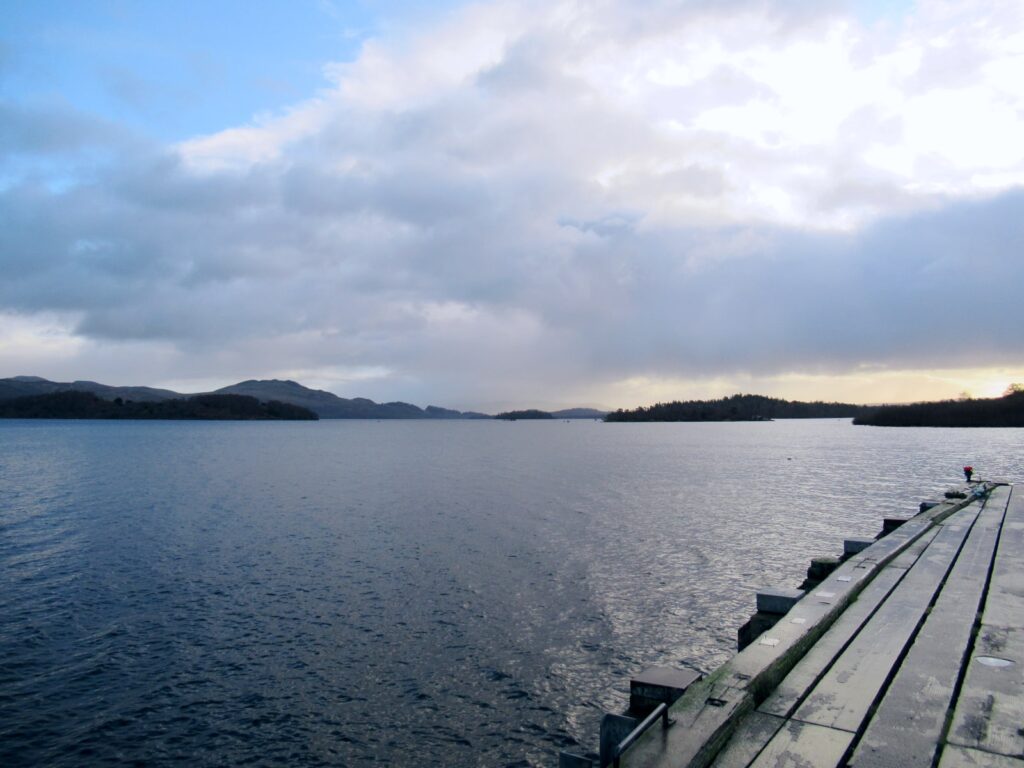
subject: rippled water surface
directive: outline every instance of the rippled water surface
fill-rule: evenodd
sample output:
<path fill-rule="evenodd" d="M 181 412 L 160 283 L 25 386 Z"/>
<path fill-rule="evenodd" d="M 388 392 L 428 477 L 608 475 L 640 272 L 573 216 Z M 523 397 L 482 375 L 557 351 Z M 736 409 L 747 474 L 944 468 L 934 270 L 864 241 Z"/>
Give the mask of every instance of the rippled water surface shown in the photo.
<path fill-rule="evenodd" d="M 736 629 L 753 610 L 753 590 L 760 585 L 798 585 L 811 555 L 839 553 L 843 536 L 876 534 L 884 514 L 906 514 L 959 479 L 958 467 L 971 462 L 984 478 L 1024 478 L 1024 430 L 875 429 L 832 420 L 734 424 L 604 424 L 593 422 L 372 422 L 264 423 L 0 421 L 0 765 L 191 764 L 553 766 L 559 750 L 593 751 L 601 712 L 624 708 L 629 675 L 652 663 L 711 670 L 732 655 Z"/>

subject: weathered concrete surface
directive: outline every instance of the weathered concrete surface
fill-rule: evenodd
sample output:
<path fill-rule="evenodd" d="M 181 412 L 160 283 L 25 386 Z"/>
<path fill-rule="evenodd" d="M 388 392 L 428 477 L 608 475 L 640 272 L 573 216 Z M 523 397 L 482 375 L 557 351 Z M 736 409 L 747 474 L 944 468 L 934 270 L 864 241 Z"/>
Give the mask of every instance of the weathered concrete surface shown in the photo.
<path fill-rule="evenodd" d="M 851 640 L 905 574 L 905 570 L 890 566 L 877 576 L 835 623 L 796 665 L 759 707 L 758 711 L 784 717 L 790 716 L 798 704 L 808 693 L 843 649 Z"/>
<path fill-rule="evenodd" d="M 952 744 L 1017 758 L 1024 755 L 1024 599 L 1021 588 L 1024 570 L 1024 496 L 1016 487 L 1011 492 L 978 634 L 957 704 L 947 741 Z"/>
<path fill-rule="evenodd" d="M 786 723 L 785 718 L 754 711 L 742 719 L 724 749 L 713 759 L 712 768 L 746 768 Z"/>
<path fill-rule="evenodd" d="M 978 511 L 978 505 L 974 505 L 951 516 L 959 524 L 944 526 L 924 553 L 793 715 L 798 720 L 856 733 L 887 678 L 896 661 L 905 648 L 952 563 Z"/>
<path fill-rule="evenodd" d="M 917 516 L 864 551 L 851 557 L 815 590 L 798 602 L 786 617 L 791 620 L 781 622 L 703 681 L 692 686 L 671 709 L 677 725 L 667 730 L 651 729 L 623 757 L 622 766 L 672 767 L 708 765 L 726 742 L 741 718 L 769 694 L 882 568 L 900 555 L 936 523 L 967 505 L 965 499 L 942 503 Z"/>
<path fill-rule="evenodd" d="M 1024 621 L 1024 487 L 1017 486 L 1012 489 L 1002 530 L 991 581 L 984 611 L 983 622 L 998 627 L 1020 627 Z"/>
<path fill-rule="evenodd" d="M 938 768 L 1024 768 L 1024 760 L 985 752 L 978 750 L 948 745 L 944 748 Z"/>
<path fill-rule="evenodd" d="M 884 696 L 854 754 L 852 764 L 860 768 L 930 768 L 940 743 L 947 713 L 952 702 L 963 659 L 971 641 L 972 632 L 992 563 L 996 542 L 1009 494 L 1009 488 L 1000 488 L 993 492 L 978 517 L 950 573 L 946 583 Z"/>
<path fill-rule="evenodd" d="M 751 764 L 751 768 L 799 768 L 803 766 L 833 766 L 838 764 L 853 739 L 853 734 L 830 728 L 789 720 Z"/>

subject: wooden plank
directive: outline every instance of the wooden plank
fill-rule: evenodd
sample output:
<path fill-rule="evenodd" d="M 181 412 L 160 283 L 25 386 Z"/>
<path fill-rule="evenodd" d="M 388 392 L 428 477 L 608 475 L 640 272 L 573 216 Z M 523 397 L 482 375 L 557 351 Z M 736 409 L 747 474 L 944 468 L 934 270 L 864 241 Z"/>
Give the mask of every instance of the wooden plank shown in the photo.
<path fill-rule="evenodd" d="M 753 709 L 755 701 L 762 701 L 880 569 L 896 558 L 934 525 L 967 505 L 967 500 L 942 503 L 918 515 L 868 549 L 845 562 L 819 586 L 815 593 L 832 592 L 832 598 L 804 598 L 794 608 L 791 614 L 807 619 L 804 625 L 785 623 L 772 629 L 771 643 L 755 642 L 702 681 L 691 687 L 670 709 L 678 724 L 668 730 L 651 729 L 623 756 L 622 765 L 655 768 L 662 766 L 706 766 L 724 745 L 741 718 Z"/>
<path fill-rule="evenodd" d="M 855 735 L 845 731 L 789 720 L 751 764 L 751 768 L 804 768 L 809 765 L 818 768 L 825 768 L 838 765 Z"/>
<path fill-rule="evenodd" d="M 944 525 L 920 558 L 796 711 L 794 718 L 806 722 L 856 732 L 859 728 L 896 662 L 906 646 L 951 565 L 981 506 L 975 503 L 955 514 L 948 525 Z"/>
<path fill-rule="evenodd" d="M 742 719 L 725 747 L 715 758 L 711 768 L 747 768 L 760 752 L 786 723 L 786 719 L 755 711 L 750 713 Z"/>
<path fill-rule="evenodd" d="M 938 768 L 1024 768 L 1024 760 L 951 745 L 947 745 L 944 749 Z"/>
<path fill-rule="evenodd" d="M 976 617 L 980 607 L 995 552 L 997 539 L 1009 495 L 1008 489 L 1002 488 L 993 492 L 977 519 L 934 605 L 877 709 L 856 750 L 852 762 L 858 768 L 930 768 L 939 744 L 962 664 L 969 647 Z"/>
<path fill-rule="evenodd" d="M 1000 627 L 1024 627 L 1024 487 L 1013 487 L 1010 494 L 991 581 L 982 619 L 984 624 Z"/>
<path fill-rule="evenodd" d="M 1024 492 L 1016 487 L 1011 489 L 982 619 L 955 710 L 947 741 L 951 744 L 1008 756 L 1024 756 L 1024 732 L 1020 729 L 1024 719 L 1024 578 Z"/>
<path fill-rule="evenodd" d="M 956 706 L 947 742 L 959 746 L 975 748 L 988 752 L 1010 756 L 1024 755 L 1024 637 L 1024 629 L 993 627 L 983 624 L 979 631 Z"/>
<path fill-rule="evenodd" d="M 884 569 L 872 581 L 834 624 L 804 656 L 758 708 L 760 712 L 788 718 L 825 672 L 844 649 L 905 574 L 906 570 L 890 566 Z"/>

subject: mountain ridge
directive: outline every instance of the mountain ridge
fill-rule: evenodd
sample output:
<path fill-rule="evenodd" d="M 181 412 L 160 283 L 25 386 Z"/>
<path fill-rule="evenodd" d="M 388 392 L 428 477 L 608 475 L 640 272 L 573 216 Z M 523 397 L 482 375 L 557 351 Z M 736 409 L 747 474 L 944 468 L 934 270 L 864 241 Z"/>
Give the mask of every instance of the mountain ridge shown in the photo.
<path fill-rule="evenodd" d="M 365 398 L 343 398 L 326 391 L 310 388 L 292 380 L 272 379 L 250 379 L 220 388 L 211 392 L 186 394 L 164 389 L 142 386 L 113 386 L 91 381 L 54 382 L 38 376 L 15 376 L 0 379 L 0 401 L 23 397 L 75 391 L 91 393 L 104 400 L 112 401 L 119 398 L 127 402 L 158 402 L 209 394 L 222 395 L 241 395 L 253 397 L 264 403 L 274 401 L 307 408 L 323 419 L 471 419 L 492 418 L 488 415 L 470 411 L 464 412 L 432 405 L 425 408 L 401 401 L 381 403 Z"/>

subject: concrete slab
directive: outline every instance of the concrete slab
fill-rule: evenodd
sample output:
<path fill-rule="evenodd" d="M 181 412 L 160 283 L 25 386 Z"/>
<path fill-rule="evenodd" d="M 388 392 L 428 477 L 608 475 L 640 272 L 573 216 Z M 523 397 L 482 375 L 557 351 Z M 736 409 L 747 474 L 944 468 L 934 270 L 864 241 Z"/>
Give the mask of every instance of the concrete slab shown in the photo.
<path fill-rule="evenodd" d="M 778 642 L 772 645 L 754 643 L 701 682 L 694 684 L 670 710 L 677 724 L 668 730 L 652 728 L 622 757 L 623 767 L 660 768 L 664 766 L 707 765 L 725 744 L 742 717 L 771 691 L 879 570 L 903 552 L 936 523 L 965 506 L 963 500 L 942 503 L 913 519 L 863 552 L 850 558 L 818 587 L 816 593 L 830 593 L 830 598 L 808 597 L 800 601 L 786 617 L 804 619 L 803 625 L 784 620 L 769 631 Z"/>
<path fill-rule="evenodd" d="M 1024 760 L 985 752 L 979 750 L 947 745 L 943 751 L 938 768 L 1024 768 Z"/>
<path fill-rule="evenodd" d="M 983 624 L 979 631 L 956 706 L 947 741 L 954 745 L 979 749 L 986 752 L 1016 757 L 1024 755 L 1024 653 L 1024 629 L 997 627 Z"/>
<path fill-rule="evenodd" d="M 976 617 L 984 594 L 1008 495 L 997 490 L 985 505 L 975 522 L 934 605 L 895 675 L 855 751 L 852 764 L 860 768 L 930 768 L 940 743 L 964 657 L 969 647 Z"/>
<path fill-rule="evenodd" d="M 983 623 L 999 627 L 1024 627 L 1024 488 L 1014 486 L 1010 494 L 986 603 L 982 619 Z"/>
<path fill-rule="evenodd" d="M 861 726 L 870 708 L 886 681 L 894 664 L 906 647 L 933 597 L 951 566 L 970 525 L 978 513 L 978 504 L 955 513 L 951 519 L 960 524 L 944 526 L 912 568 L 840 656 L 796 711 L 794 717 L 802 721 L 845 730 L 855 733 Z"/>
<path fill-rule="evenodd" d="M 805 768 L 810 765 L 816 768 L 828 768 L 838 765 L 853 739 L 854 734 L 830 728 L 789 720 L 751 764 L 751 768 Z"/>
<path fill-rule="evenodd" d="M 758 708 L 761 712 L 787 718 L 823 675 L 828 668 L 905 574 L 906 570 L 888 567 L 871 582 L 835 623 L 807 653 Z"/>
<path fill-rule="evenodd" d="M 693 670 L 662 667 L 651 667 L 630 680 L 630 709 L 638 711 L 650 710 L 662 702 L 669 704 L 673 703 L 694 683 L 701 679 L 701 674 Z"/>
<path fill-rule="evenodd" d="M 748 714 L 742 719 L 725 747 L 715 758 L 711 768 L 746 768 L 787 722 L 785 718 L 770 715 L 755 711 Z"/>
<path fill-rule="evenodd" d="M 756 596 L 756 603 L 757 611 L 765 613 L 784 615 L 805 595 L 804 591 L 797 589 L 777 587 L 758 589 Z"/>

